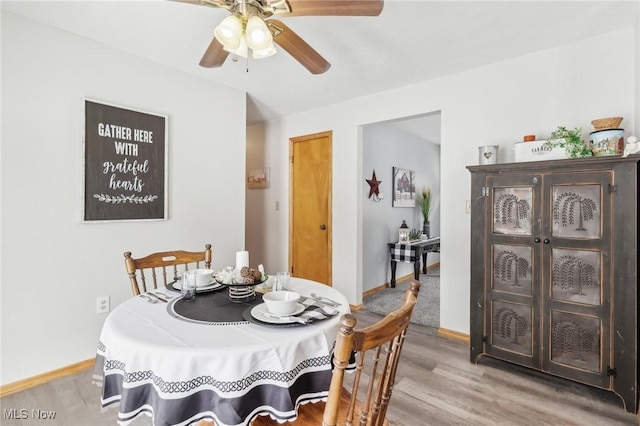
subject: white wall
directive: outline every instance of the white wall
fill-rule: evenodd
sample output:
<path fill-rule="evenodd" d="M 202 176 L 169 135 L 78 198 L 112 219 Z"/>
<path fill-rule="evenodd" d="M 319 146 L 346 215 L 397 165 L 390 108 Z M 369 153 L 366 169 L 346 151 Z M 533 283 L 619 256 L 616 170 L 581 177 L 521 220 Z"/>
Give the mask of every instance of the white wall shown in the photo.
<path fill-rule="evenodd" d="M 465 201 L 470 199 L 470 178 L 465 166 L 478 164 L 478 146 L 500 144 L 500 162 L 513 160 L 512 145 L 527 133 L 545 137 L 559 125 L 570 127 L 582 126 L 585 138 L 591 129 L 590 120 L 601 117 L 623 115 L 625 128 L 639 130 L 637 105 L 638 79 L 636 30 L 628 29 L 558 48 L 537 53 L 426 82 L 253 126 L 248 132 L 248 164 L 276 165 L 282 168 L 272 182 L 271 190 L 257 198 L 252 192 L 247 195 L 247 222 L 258 221 L 275 225 L 265 227 L 263 238 L 269 247 L 255 247 L 249 234 L 246 239 L 251 250 L 269 252 L 270 262 L 284 267 L 287 261 L 287 222 L 288 179 L 285 165 L 288 152 L 287 138 L 329 130 L 333 130 L 333 285 L 353 303 L 361 303 L 363 289 L 362 204 L 366 188 L 362 184 L 362 125 L 440 110 L 442 114 L 441 175 L 441 328 L 469 333 L 469 307 L 470 217 L 465 212 Z M 272 207 L 276 199 L 280 201 L 280 211 L 276 212 Z M 261 202 L 268 207 L 264 210 L 260 209 Z"/>
<path fill-rule="evenodd" d="M 96 296 L 110 295 L 112 308 L 131 296 L 130 284 L 125 272 L 122 253 L 128 250 L 140 256 L 156 251 L 180 248 L 198 251 L 210 242 L 214 249 L 214 267 L 235 262 L 235 251 L 244 246 L 244 164 L 246 128 L 244 92 L 222 87 L 3 11 L 2 16 L 2 215 L 1 324 L 2 338 L 0 383 L 6 384 L 94 357 L 105 315 L 96 315 Z M 169 115 L 169 221 L 81 224 L 82 152 L 81 132 L 82 100 L 84 96 L 124 106 Z"/>
<path fill-rule="evenodd" d="M 245 218 L 246 226 L 246 247 L 250 254 L 250 258 L 255 259 L 264 266 L 267 274 L 274 274 L 278 271 L 287 271 L 288 231 L 288 175 L 289 171 L 288 154 L 289 138 L 283 138 L 268 144 L 263 143 L 264 137 L 261 126 L 247 127 L 247 151 L 246 166 L 247 170 L 257 168 L 270 167 L 270 186 L 265 189 L 247 189 Z M 275 209 L 277 203 L 280 209 Z"/>
<path fill-rule="evenodd" d="M 363 261 L 363 291 L 370 290 L 389 282 L 391 278 L 391 271 L 387 244 L 398 240 L 398 229 L 404 219 L 410 228 L 422 230 L 423 216 L 418 206 L 411 208 L 392 207 L 393 186 L 392 167 L 399 167 L 415 171 L 415 188 L 418 195 L 425 184 L 432 189 L 431 236 L 440 235 L 439 203 L 440 197 L 440 147 L 414 135 L 406 133 L 394 125 L 386 123 L 366 125 L 363 129 L 363 175 L 360 180 L 360 184 L 363 188 L 362 222 L 363 232 L 362 239 Z M 379 188 L 384 197 L 382 201 L 376 202 L 368 198 L 369 186 L 365 179 L 370 179 L 375 168 L 377 180 L 382 181 Z M 398 262 L 396 266 L 396 279 L 413 273 L 413 264 Z M 430 254 L 427 258 L 427 265 L 439 262 L 439 254 Z"/>

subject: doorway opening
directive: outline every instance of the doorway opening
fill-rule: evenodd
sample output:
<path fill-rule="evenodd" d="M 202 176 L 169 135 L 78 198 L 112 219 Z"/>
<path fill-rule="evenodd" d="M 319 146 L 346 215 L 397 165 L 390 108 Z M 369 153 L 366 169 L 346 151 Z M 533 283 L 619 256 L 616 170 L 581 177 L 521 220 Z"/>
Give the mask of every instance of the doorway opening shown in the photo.
<path fill-rule="evenodd" d="M 368 296 L 385 291 L 391 277 L 390 257 L 388 244 L 398 241 L 400 227 L 404 221 L 411 230 L 422 231 L 424 222 L 422 213 L 417 202 L 394 203 L 394 181 L 393 170 L 399 168 L 413 173 L 411 185 L 413 200 L 419 199 L 423 188 L 429 189 L 432 195 L 429 221 L 431 237 L 438 237 L 440 233 L 440 169 L 441 111 L 437 111 L 419 115 L 369 124 L 362 128 L 362 169 L 364 188 L 362 206 L 362 288 L 364 296 Z M 420 274 L 420 280 L 438 281 L 436 285 L 422 283 L 421 296 L 425 297 L 426 291 L 437 291 L 437 295 L 431 294 L 427 298 L 437 302 L 437 306 L 430 306 L 431 315 L 437 309 L 436 319 L 431 316 L 427 325 L 439 327 L 439 253 L 429 253 L 427 257 L 428 274 Z M 397 263 L 396 274 L 398 281 L 413 279 L 414 265 L 410 263 Z M 372 179 L 374 170 L 377 178 L 379 195 L 370 197 L 365 180 Z M 367 297 L 363 303 L 367 310 Z M 391 304 L 389 311 L 394 310 Z"/>

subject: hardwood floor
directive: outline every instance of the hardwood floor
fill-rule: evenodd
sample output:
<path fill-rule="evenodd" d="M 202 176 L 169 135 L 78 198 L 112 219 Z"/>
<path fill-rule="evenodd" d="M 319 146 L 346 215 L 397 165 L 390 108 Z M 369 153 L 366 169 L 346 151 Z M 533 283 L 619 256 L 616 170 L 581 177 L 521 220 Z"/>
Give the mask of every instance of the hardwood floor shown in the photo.
<path fill-rule="evenodd" d="M 639 425 L 640 417 L 623 411 L 621 400 L 612 393 L 534 372 L 530 370 L 488 358 L 481 359 L 478 365 L 470 363 L 467 343 L 438 336 L 435 329 L 411 324 L 402 355 L 388 415 L 390 426 L 451 425 L 503 425 L 507 426 L 564 425 L 588 426 L 603 425 Z M 91 369 L 18 393 L 0 398 L 1 425 L 98 426 L 116 424 L 116 410 L 111 408 L 101 412 L 98 386 L 91 384 Z M 360 327 L 376 322 L 381 316 L 364 311 L 355 313 Z M 56 411 L 55 419 L 34 419 L 32 410 Z M 138 426 L 152 424 L 149 417 L 141 417 L 132 424 Z M 23 408 L 28 415 L 28 419 L 14 419 L 21 416 Z"/>

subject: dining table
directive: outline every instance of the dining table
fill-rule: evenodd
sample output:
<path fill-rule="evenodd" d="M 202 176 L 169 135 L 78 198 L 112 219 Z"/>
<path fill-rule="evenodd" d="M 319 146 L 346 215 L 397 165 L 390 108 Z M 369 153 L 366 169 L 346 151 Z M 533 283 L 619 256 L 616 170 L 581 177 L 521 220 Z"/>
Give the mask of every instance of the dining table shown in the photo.
<path fill-rule="evenodd" d="M 188 425 L 203 420 L 213 420 L 217 426 L 247 426 L 258 415 L 268 415 L 281 422 L 295 420 L 298 407 L 302 404 L 326 400 L 332 373 L 332 355 L 342 314 L 350 312 L 348 300 L 331 286 L 292 276 L 287 288 L 301 295 L 295 317 L 273 318 L 265 311 L 262 294 L 270 290 L 257 287 L 255 299 L 239 302 L 229 297 L 229 286 L 213 284 L 198 290 L 194 301 L 183 300 L 175 283 L 153 292 L 158 294 L 161 300 L 148 293 L 128 299 L 116 307 L 106 318 L 101 331 L 97 349 L 94 382 L 101 387 L 101 403 L 104 411 L 118 407 L 117 423 L 126 426 L 142 415 L 152 416 L 153 425 Z"/>

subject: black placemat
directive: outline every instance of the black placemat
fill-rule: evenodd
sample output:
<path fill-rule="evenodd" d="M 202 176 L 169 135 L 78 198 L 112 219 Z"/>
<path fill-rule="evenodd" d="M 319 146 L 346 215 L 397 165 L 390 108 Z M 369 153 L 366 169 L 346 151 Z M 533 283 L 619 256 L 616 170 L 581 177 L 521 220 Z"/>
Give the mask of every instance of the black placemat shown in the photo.
<path fill-rule="evenodd" d="M 252 301 L 240 303 L 231 302 L 227 291 L 220 291 L 209 293 L 198 293 L 194 300 L 189 301 L 179 298 L 171 302 L 168 307 L 169 313 L 176 317 L 190 321 L 213 324 L 218 323 L 222 324 L 246 321 L 242 313 L 247 309 L 257 305 L 263 303 L 262 294 L 256 293 L 256 298 Z"/>

